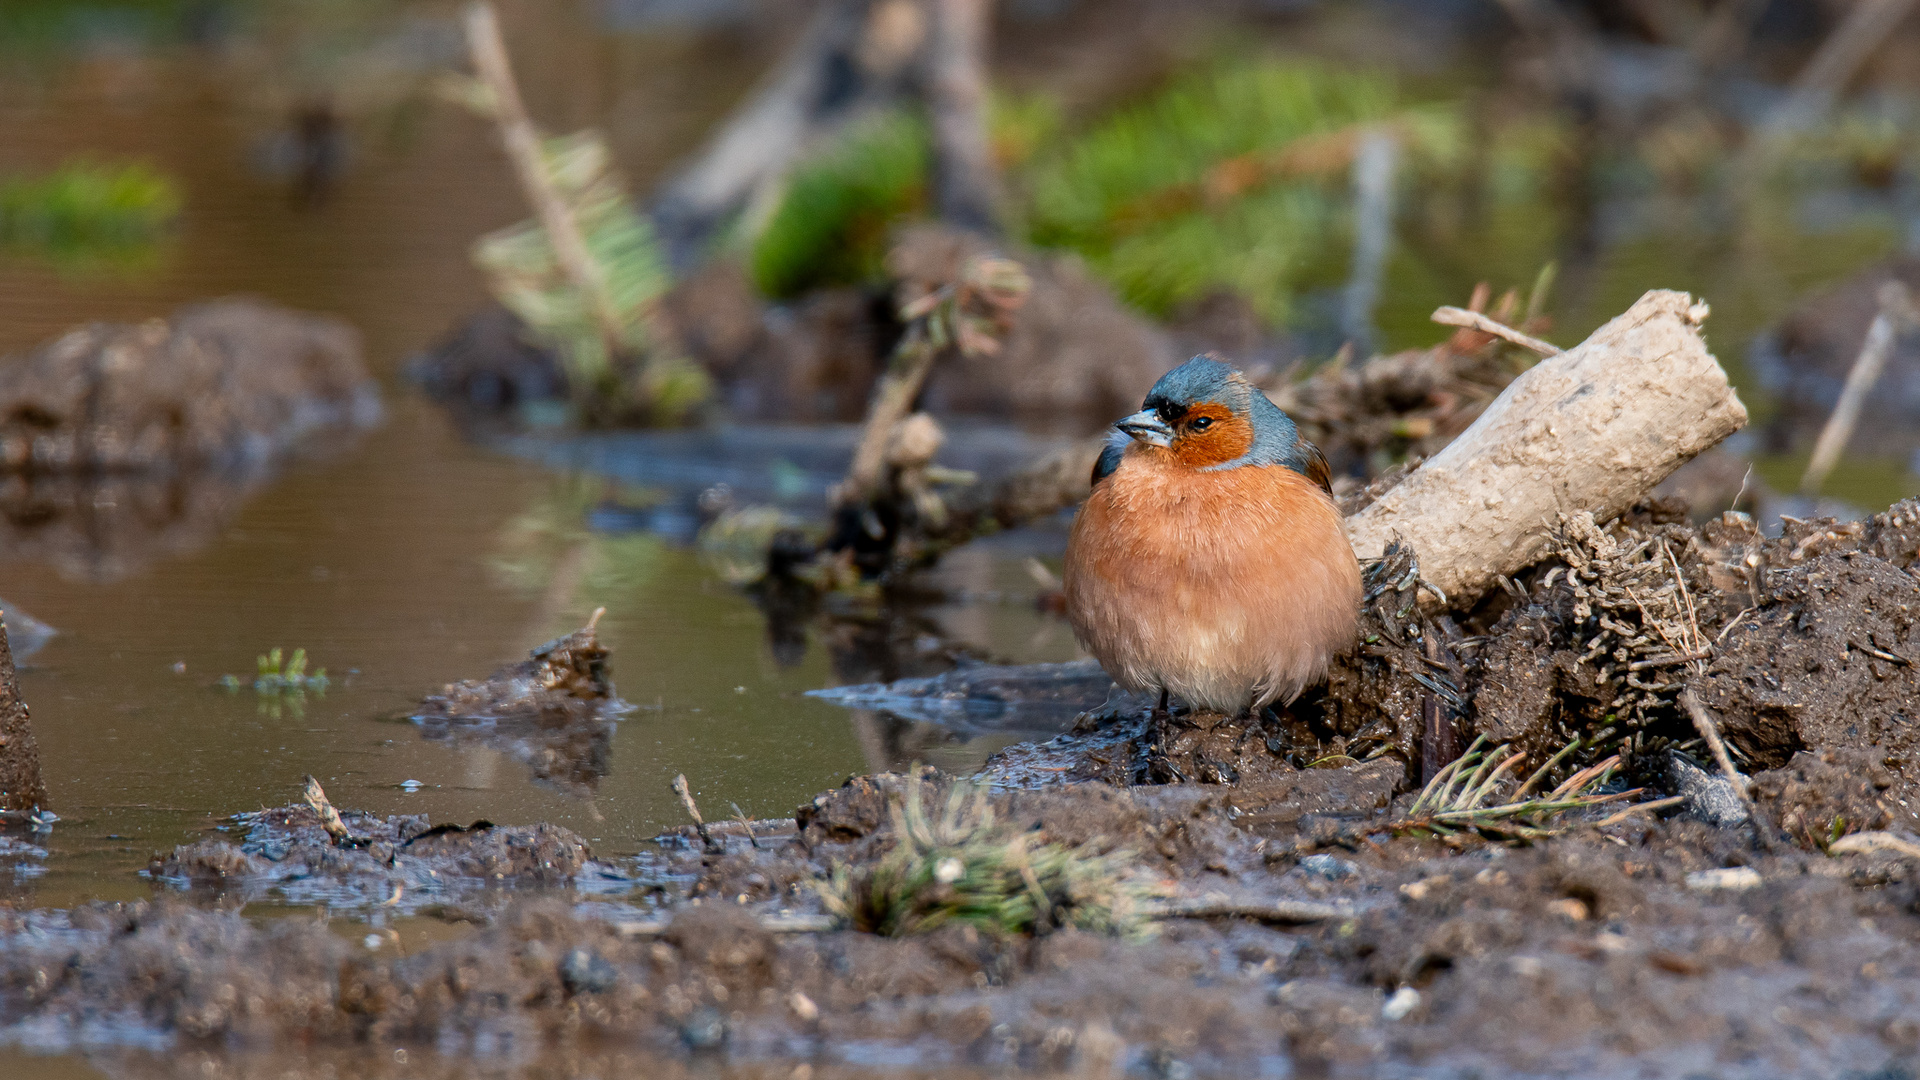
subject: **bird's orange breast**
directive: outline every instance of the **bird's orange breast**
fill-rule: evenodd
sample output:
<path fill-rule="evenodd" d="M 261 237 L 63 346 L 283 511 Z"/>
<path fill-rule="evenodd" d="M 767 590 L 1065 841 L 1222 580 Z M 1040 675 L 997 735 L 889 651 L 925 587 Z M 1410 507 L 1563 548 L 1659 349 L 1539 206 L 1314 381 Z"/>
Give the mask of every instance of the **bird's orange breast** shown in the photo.
<path fill-rule="evenodd" d="M 1194 705 L 1228 711 L 1293 699 L 1303 687 L 1323 677 L 1329 656 L 1352 641 L 1360 588 L 1358 567 L 1335 504 L 1314 482 L 1283 466 L 1250 466 L 1214 472 L 1192 470 L 1163 449 L 1130 446 L 1117 471 L 1097 486 L 1072 527 L 1065 567 L 1067 610 L 1079 640 L 1120 684 L 1134 690 L 1168 690 Z"/>

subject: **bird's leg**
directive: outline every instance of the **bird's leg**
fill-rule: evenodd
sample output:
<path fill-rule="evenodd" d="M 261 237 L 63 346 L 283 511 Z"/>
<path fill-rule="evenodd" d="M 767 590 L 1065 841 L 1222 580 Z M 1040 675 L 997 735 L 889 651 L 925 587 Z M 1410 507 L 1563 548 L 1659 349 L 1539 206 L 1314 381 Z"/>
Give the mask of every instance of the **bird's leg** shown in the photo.
<path fill-rule="evenodd" d="M 1241 724 L 1241 731 L 1234 744 L 1234 748 L 1237 753 L 1259 725 L 1261 717 L 1257 711 L 1249 704 L 1234 718 L 1234 722 Z"/>
<path fill-rule="evenodd" d="M 1170 691 L 1163 686 L 1157 705 L 1150 714 L 1147 727 L 1145 771 L 1146 779 L 1153 783 L 1184 783 L 1187 779 L 1168 757 L 1166 749 L 1171 737 Z"/>

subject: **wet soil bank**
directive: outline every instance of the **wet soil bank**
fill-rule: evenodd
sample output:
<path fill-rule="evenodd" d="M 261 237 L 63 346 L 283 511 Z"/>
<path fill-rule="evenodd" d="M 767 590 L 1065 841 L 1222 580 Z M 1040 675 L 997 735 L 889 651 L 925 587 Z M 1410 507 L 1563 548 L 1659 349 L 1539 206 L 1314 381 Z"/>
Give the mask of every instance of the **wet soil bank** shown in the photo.
<path fill-rule="evenodd" d="M 1773 539 L 1736 514 L 1693 528 L 1681 507 L 1651 503 L 1610 524 L 1575 515 L 1559 521 L 1548 557 L 1473 611 L 1421 608 L 1417 555 L 1399 547 L 1369 570 L 1362 636 L 1319 698 L 1245 721 L 1118 700 L 1084 713 L 1068 735 L 1007 751 L 974 784 L 924 772 L 860 777 L 801 806 L 792 820 L 686 827 L 640 858 L 597 853 L 566 829 L 345 814 L 338 829 L 308 805 L 239 816 L 228 833 L 155 858 L 153 901 L 0 914 L 0 1015 L 6 1040 L 44 1048 L 131 1044 L 204 1054 L 324 1047 L 343 1053 L 424 1048 L 497 1060 L 517 1054 L 630 1055 L 672 1068 L 973 1069 L 1153 1076 L 1910 1075 L 1920 1064 L 1920 843 L 1915 843 L 1912 703 L 1920 698 L 1920 506 L 1907 501 L 1864 523 L 1792 522 Z M 418 711 L 448 726 L 592 727 L 614 694 L 590 626 L 486 681 L 453 685 Z M 1548 784 L 1619 759 L 1600 791 L 1620 800 L 1461 827 L 1441 840 L 1416 805 L 1427 779 L 1481 735 L 1529 755 L 1525 767 L 1486 782 L 1506 798 L 1540 762 Z M 1059 702 L 1106 693 L 1082 666 L 984 673 L 869 690 L 965 710 L 971 697 Z M 349 911 L 366 922 L 345 935 L 309 915 L 248 919 L 238 905 L 260 899 Z M 1722 733 L 1750 783 L 1748 804 L 1703 742 L 1703 723 Z M 450 928 L 404 951 L 390 930 L 403 915 Z M 1678 801 L 1635 813 L 1629 786 Z"/>
<path fill-rule="evenodd" d="M 48 1046 L 163 1038 L 178 1050 L 363 1045 L 488 1053 L 564 1045 L 569 1053 L 620 1050 L 671 1060 L 715 1054 L 737 1063 L 796 1059 L 828 1065 L 966 1065 L 1103 1075 L 1464 1075 L 1617 1074 L 1645 1067 L 1726 1076 L 1863 1073 L 1920 1064 L 1920 887 L 1912 860 L 1886 853 L 1831 858 L 1796 848 L 1763 853 L 1750 831 L 1683 819 L 1606 825 L 1523 847 L 1394 838 L 1384 831 L 1390 771 L 1303 771 L 1289 788 L 1083 785 L 991 797 L 1000 819 L 1058 842 L 1130 845 L 1140 870 L 1189 897 L 1287 897 L 1324 904 L 1332 916 L 1304 924 L 1237 918 L 1167 920 L 1144 942 L 1062 928 L 1035 936 L 997 936 L 957 922 L 918 937 L 776 932 L 791 911 L 818 911 L 815 887 L 834 867 L 871 862 L 896 841 L 888 805 L 902 798 L 902 776 L 864 777 L 803 807 L 798 832 L 749 844 L 737 824 L 706 847 L 669 844 L 661 911 L 548 899 L 465 916 L 479 924 L 460 939 L 401 956 L 340 937 L 310 917 L 254 922 L 233 911 L 172 900 L 4 915 L 0 999 L 13 1039 Z"/>

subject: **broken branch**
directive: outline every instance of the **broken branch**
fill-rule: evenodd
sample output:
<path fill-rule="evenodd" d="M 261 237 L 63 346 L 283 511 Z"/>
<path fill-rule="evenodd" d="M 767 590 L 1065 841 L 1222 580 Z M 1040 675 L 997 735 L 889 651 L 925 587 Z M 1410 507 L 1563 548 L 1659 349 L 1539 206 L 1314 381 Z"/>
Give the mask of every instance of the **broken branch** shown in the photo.
<path fill-rule="evenodd" d="M 1353 546 L 1362 559 L 1377 559 L 1396 534 L 1419 553 L 1422 576 L 1446 593 L 1455 607 L 1470 606 L 1503 576 L 1510 576 L 1538 560 L 1560 515 L 1585 510 L 1602 522 L 1623 513 L 1678 467 L 1747 423 L 1747 412 L 1698 332 L 1707 310 L 1683 292 L 1653 291 L 1572 350 L 1547 358 L 1514 380 L 1466 432 L 1347 522 Z"/>

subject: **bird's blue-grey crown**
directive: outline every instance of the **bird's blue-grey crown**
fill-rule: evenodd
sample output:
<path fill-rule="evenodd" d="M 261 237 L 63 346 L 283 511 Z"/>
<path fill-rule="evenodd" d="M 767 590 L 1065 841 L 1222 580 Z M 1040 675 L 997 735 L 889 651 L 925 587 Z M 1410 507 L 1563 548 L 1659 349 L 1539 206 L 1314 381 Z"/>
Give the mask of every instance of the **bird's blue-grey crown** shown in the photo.
<path fill-rule="evenodd" d="M 1254 441 L 1242 456 L 1203 469 L 1208 472 L 1251 466 L 1281 465 L 1307 475 L 1311 450 L 1302 440 L 1292 419 L 1232 366 L 1207 356 L 1197 356 L 1163 374 L 1146 395 L 1141 412 L 1120 421 L 1113 430 L 1093 472 L 1096 483 L 1117 469 L 1127 444 L 1145 435 L 1151 441 L 1163 441 L 1153 433 L 1170 428 L 1195 406 L 1212 402 L 1250 420 Z"/>

